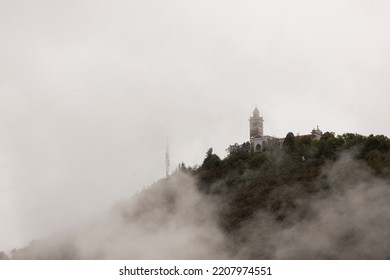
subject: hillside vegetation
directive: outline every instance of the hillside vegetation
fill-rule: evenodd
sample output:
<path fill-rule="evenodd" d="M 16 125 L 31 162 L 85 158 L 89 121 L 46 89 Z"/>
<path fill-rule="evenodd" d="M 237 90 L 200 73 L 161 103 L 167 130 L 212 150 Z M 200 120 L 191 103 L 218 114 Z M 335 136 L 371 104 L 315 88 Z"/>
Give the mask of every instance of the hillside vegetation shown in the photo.
<path fill-rule="evenodd" d="M 188 168 L 183 162 L 169 178 L 160 180 L 131 198 L 121 201 L 107 213 L 89 224 L 33 242 L 28 247 L 13 251 L 12 258 L 19 259 L 238 259 L 390 259 L 390 140 L 382 135 L 363 136 L 349 133 L 337 136 L 327 131 L 318 141 L 308 136 L 296 137 L 291 133 L 287 134 L 282 148 L 269 149 L 258 153 L 252 153 L 248 142 L 228 147 L 226 157 L 222 160 L 209 148 L 202 165 Z"/>
<path fill-rule="evenodd" d="M 298 211 L 301 216 L 307 213 L 296 204 L 305 197 L 319 195 L 326 196 L 329 191 L 334 188 L 325 171 L 327 167 L 331 166 L 342 157 L 348 155 L 355 170 L 349 175 L 354 176 L 364 170 L 379 178 L 390 179 L 390 139 L 382 135 L 371 135 L 367 137 L 361 135 L 349 133 L 337 136 L 333 133 L 327 132 L 318 140 L 314 140 L 310 136 L 296 137 L 291 133 L 287 134 L 283 144 L 283 149 L 277 148 L 253 154 L 250 148 L 250 143 L 246 142 L 241 145 L 235 144 L 227 148 L 228 156 L 223 159 L 212 153 L 212 149 L 208 150 L 203 164 L 197 169 L 187 168 L 183 164 L 178 167 L 199 180 L 199 187 L 202 192 L 209 194 L 217 194 L 223 197 L 226 203 L 226 207 L 221 215 L 221 225 L 228 231 L 239 229 L 240 225 L 260 209 L 267 211 L 278 221 L 284 221 Z M 341 174 L 347 170 L 339 170 L 339 176 L 348 176 L 348 174 Z"/>

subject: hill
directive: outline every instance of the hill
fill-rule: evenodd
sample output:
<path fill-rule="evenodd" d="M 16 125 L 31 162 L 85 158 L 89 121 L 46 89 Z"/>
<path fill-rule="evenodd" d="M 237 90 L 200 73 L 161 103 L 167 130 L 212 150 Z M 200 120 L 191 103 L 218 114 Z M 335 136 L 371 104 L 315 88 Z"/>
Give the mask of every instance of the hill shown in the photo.
<path fill-rule="evenodd" d="M 183 162 L 174 173 L 166 179 L 162 179 L 133 197 L 120 202 L 103 216 L 77 228 L 31 243 L 28 247 L 13 251 L 13 259 L 240 259 L 390 259 L 390 140 L 382 135 L 363 136 L 349 133 L 337 136 L 327 131 L 318 141 L 308 136 L 296 137 L 291 133 L 287 134 L 282 149 L 271 149 L 253 154 L 249 143 L 235 144 L 229 147 L 227 156 L 222 160 L 209 149 L 203 162 L 199 167 L 186 167 Z"/>

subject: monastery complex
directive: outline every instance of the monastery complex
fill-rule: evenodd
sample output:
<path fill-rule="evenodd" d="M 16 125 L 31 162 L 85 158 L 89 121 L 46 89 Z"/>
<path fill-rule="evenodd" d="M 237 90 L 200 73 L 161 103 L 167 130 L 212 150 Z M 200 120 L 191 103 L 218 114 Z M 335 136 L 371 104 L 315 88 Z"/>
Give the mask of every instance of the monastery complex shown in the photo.
<path fill-rule="evenodd" d="M 272 136 L 264 135 L 263 130 L 263 125 L 264 119 L 260 115 L 258 108 L 256 107 L 253 112 L 253 115 L 249 118 L 250 128 L 250 140 L 251 148 L 253 152 L 259 152 L 268 147 L 269 148 L 273 147 L 274 148 L 280 148 L 283 146 L 284 138 L 277 138 Z M 317 126 L 317 128 L 312 130 L 311 134 L 299 136 L 301 137 L 305 136 L 309 136 L 315 139 L 320 139 L 323 133 Z"/>

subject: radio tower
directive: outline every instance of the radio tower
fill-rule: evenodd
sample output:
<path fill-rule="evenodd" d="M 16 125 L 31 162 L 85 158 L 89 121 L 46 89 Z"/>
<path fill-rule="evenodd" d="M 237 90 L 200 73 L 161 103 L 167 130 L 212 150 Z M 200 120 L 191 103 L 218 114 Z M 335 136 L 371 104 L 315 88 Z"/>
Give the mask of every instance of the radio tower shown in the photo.
<path fill-rule="evenodd" d="M 169 172 L 170 157 L 169 150 L 169 145 L 167 142 L 166 149 L 166 157 L 165 161 L 166 169 L 166 178 L 168 178 Z"/>

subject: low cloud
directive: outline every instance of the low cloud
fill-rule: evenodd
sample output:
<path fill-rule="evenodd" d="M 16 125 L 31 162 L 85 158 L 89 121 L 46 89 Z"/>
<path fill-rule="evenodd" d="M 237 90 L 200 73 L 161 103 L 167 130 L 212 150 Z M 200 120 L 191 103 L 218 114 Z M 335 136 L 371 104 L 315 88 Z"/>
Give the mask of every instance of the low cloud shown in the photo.
<path fill-rule="evenodd" d="M 322 178 L 326 178 L 330 188 L 328 193 L 320 193 L 295 202 L 299 204 L 297 212 L 290 213 L 289 220 L 283 223 L 276 222 L 271 214 L 264 212 L 260 212 L 241 229 L 241 234 L 247 239 L 238 250 L 238 257 L 243 258 L 287 259 L 388 259 L 390 254 L 390 185 L 388 181 L 379 178 L 371 174 L 367 167 L 354 160 L 351 155 L 344 155 L 335 163 L 329 166 L 323 171 Z"/>
<path fill-rule="evenodd" d="M 129 201 L 125 200 L 119 203 L 103 217 L 95 220 L 79 229 L 56 235 L 45 240 L 32 242 L 30 246 L 15 253 L 14 258 L 68 259 L 210 259 L 228 258 L 225 248 L 226 239 L 216 222 L 217 204 L 208 197 L 198 192 L 194 180 L 190 177 L 181 173 L 177 173 L 168 180 L 163 179 L 156 184 L 138 194 Z"/>
<path fill-rule="evenodd" d="M 388 259 L 390 255 L 390 183 L 372 174 L 369 168 L 357 161 L 350 155 L 344 155 L 337 161 L 326 166 L 319 177 L 329 185 L 329 190 L 301 195 L 302 186 L 285 186 L 274 190 L 274 196 L 284 199 L 290 199 L 298 206 L 286 215 L 286 220 L 278 221 L 271 210 L 260 210 L 249 220 L 245 221 L 240 228 L 232 232 L 228 232 L 221 227 L 220 219 L 221 203 L 219 195 L 206 195 L 198 191 L 197 183 L 192 177 L 178 172 L 167 180 L 163 179 L 128 200 L 121 201 L 106 214 L 83 226 L 39 241 L 33 241 L 29 247 L 14 252 L 13 258 L 30 259 Z"/>

